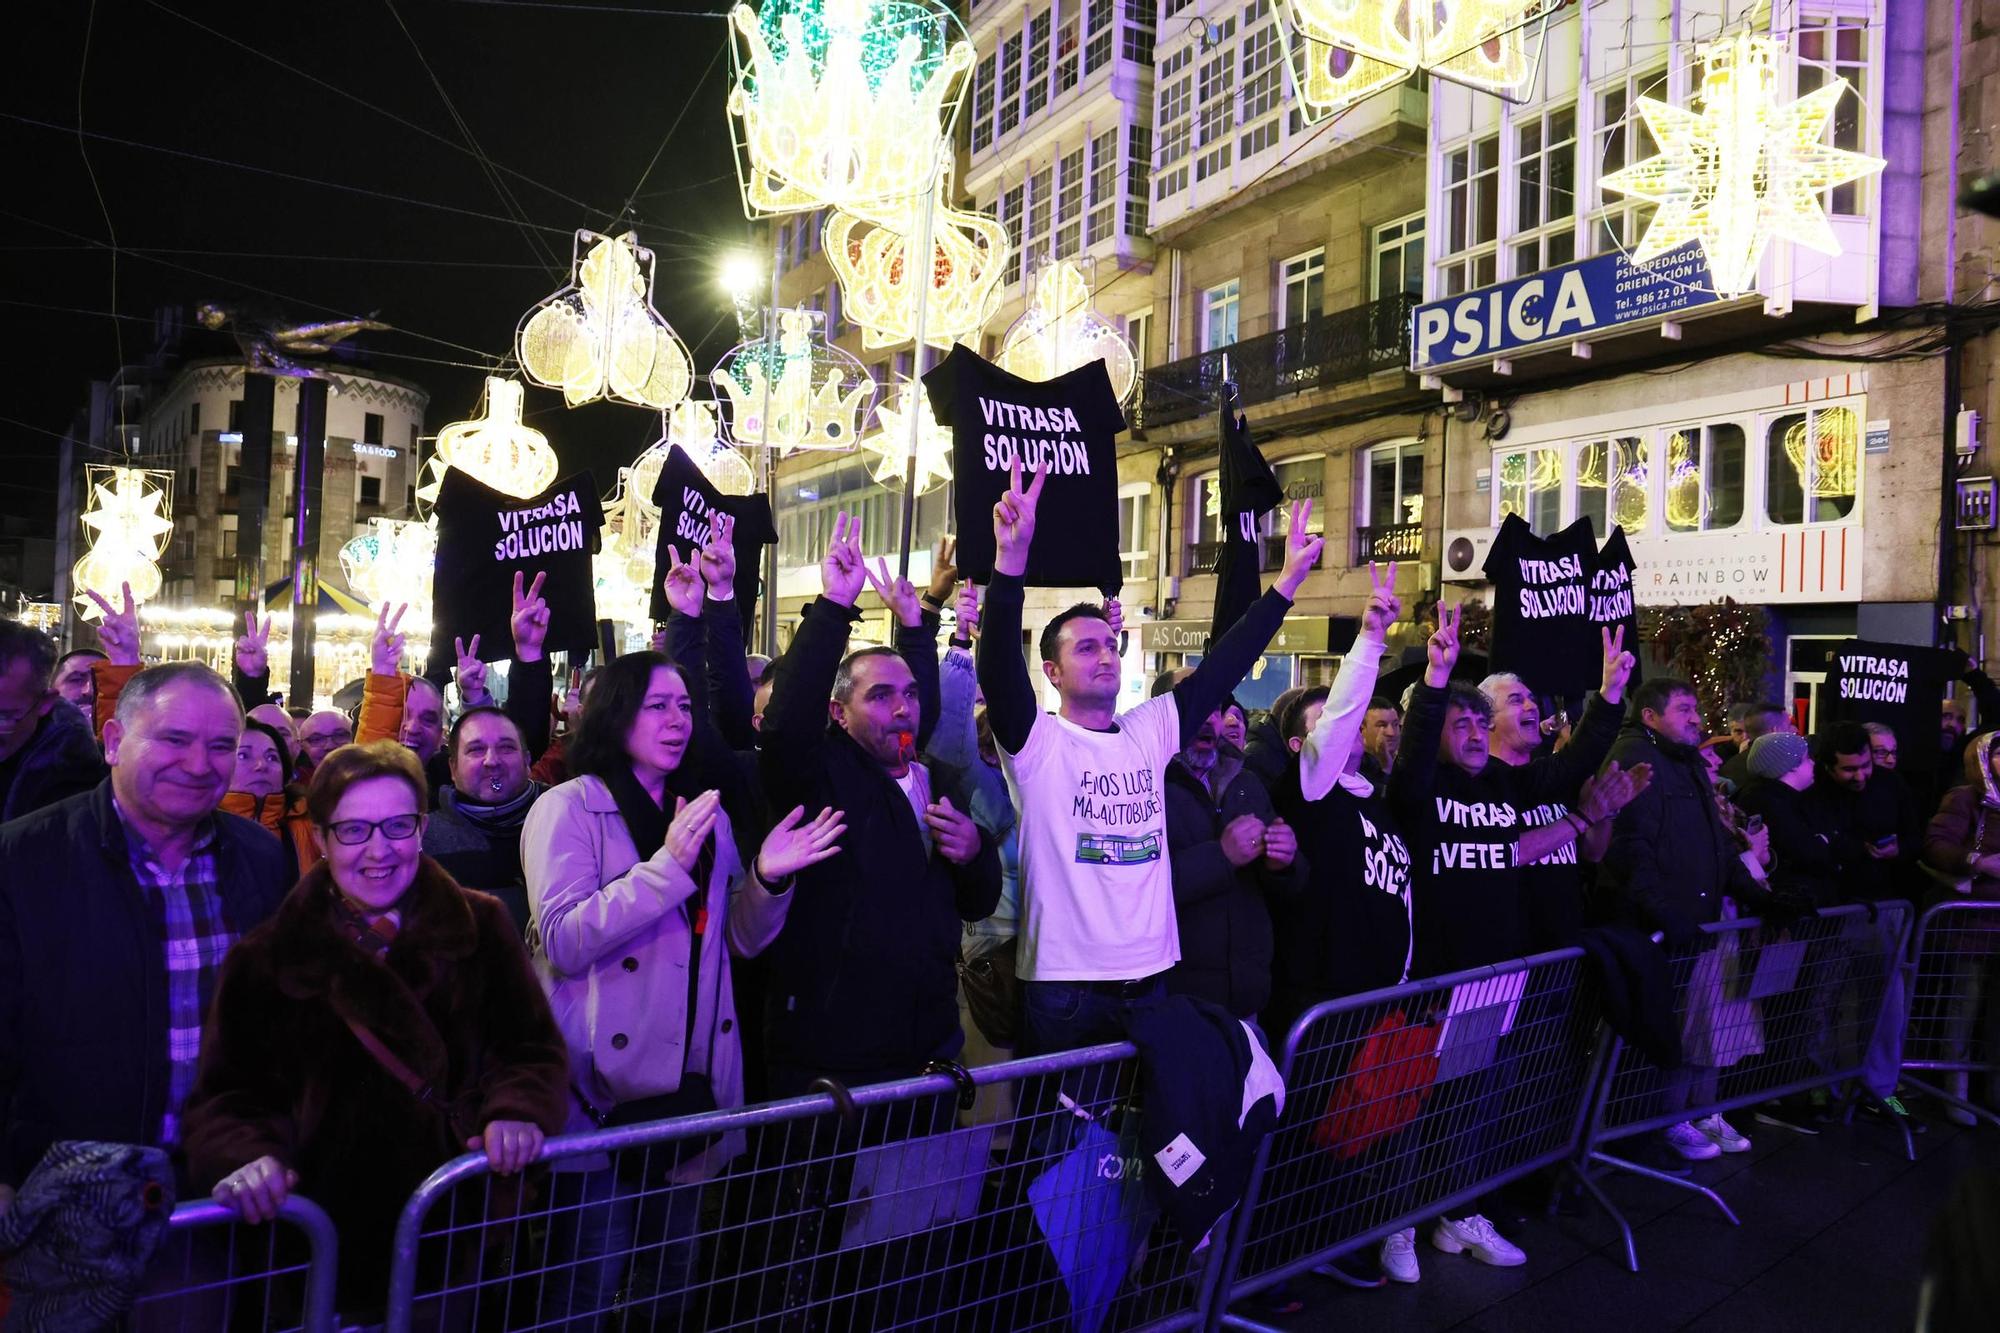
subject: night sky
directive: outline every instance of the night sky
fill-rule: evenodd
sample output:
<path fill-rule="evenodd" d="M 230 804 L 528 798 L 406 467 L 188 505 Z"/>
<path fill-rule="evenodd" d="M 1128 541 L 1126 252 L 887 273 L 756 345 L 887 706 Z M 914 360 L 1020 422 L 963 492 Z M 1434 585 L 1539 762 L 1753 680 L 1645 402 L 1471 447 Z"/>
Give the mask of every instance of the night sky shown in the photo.
<path fill-rule="evenodd" d="M 302 322 L 371 312 L 397 330 L 360 341 L 375 365 L 431 390 L 428 433 L 475 410 L 483 370 L 508 354 L 522 313 L 564 283 L 576 227 L 615 231 L 621 212 L 659 259 L 654 305 L 680 333 L 704 374 L 735 341 L 735 319 L 716 282 L 720 255 L 747 240 L 723 107 L 730 69 L 719 0 L 324 0 L 286 5 L 199 0 L 72 0 L 35 9 L 37 32 L 18 30 L 0 110 L 7 190 L 0 202 L 0 308 L 8 334 L 8 400 L 0 405 L 0 509 L 53 533 L 55 437 L 120 358 L 138 360 L 151 343 L 151 311 L 164 304 L 237 303 Z M 529 387 L 528 414 L 569 467 L 590 467 L 608 490 L 613 469 L 658 436 L 657 414 L 604 404 L 568 411 L 555 391 Z M 101 210 L 76 136 L 80 95 L 88 158 L 104 202 Z M 492 168 L 468 148 L 468 130 Z"/>

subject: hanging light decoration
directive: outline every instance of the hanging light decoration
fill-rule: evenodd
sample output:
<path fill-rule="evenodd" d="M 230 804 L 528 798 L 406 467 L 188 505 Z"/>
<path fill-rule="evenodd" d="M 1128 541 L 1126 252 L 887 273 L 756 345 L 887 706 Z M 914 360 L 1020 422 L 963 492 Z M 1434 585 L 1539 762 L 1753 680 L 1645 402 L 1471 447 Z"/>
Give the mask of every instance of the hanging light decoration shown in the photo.
<path fill-rule="evenodd" d="M 349 590 L 369 606 L 378 606 L 386 601 L 409 603 L 417 621 L 428 623 L 436 552 L 436 521 L 377 518 L 369 519 L 369 529 L 343 544 L 337 556 Z"/>
<path fill-rule="evenodd" d="M 752 217 L 830 207 L 877 217 L 885 204 L 925 195 L 934 176 L 936 146 L 941 129 L 948 140 L 975 53 L 956 17 L 945 9 L 903 0 L 766 0 L 758 11 L 739 3 L 731 13 L 731 50 L 736 76 L 726 105 L 737 130 L 737 164 L 746 210 Z"/>
<path fill-rule="evenodd" d="M 1821 202 L 1822 191 L 1881 172 L 1885 160 L 1823 143 L 1827 122 L 1850 85 L 1838 77 L 1792 102 L 1781 101 L 1782 44 L 1746 34 L 1708 44 L 1701 52 L 1703 74 L 1691 110 L 1650 98 L 1639 98 L 1638 109 L 1662 152 L 1605 177 L 1604 190 L 1658 205 L 1631 258 L 1643 264 L 1693 240 L 1700 242 L 1716 293 L 1732 297 L 1755 289 L 1761 260 L 1771 240 L 1788 240 L 1832 256 L 1840 250 Z"/>
<path fill-rule="evenodd" d="M 651 582 L 654 570 L 657 511 L 653 511 L 651 523 L 646 522 L 640 507 L 629 502 L 634 492 L 627 488 L 624 505 L 608 509 L 598 551 L 592 557 L 596 612 L 603 619 L 630 624 L 650 621 Z"/>
<path fill-rule="evenodd" d="M 890 225 L 845 212 L 836 212 L 826 225 L 825 251 L 840 283 L 844 312 L 863 332 L 863 347 L 880 348 L 908 342 L 916 335 L 917 287 L 923 283 L 922 266 L 905 263 L 921 243 L 923 202 L 914 202 Z M 942 349 L 980 332 L 995 310 L 1011 249 L 1006 228 L 994 218 L 950 207 L 946 201 L 949 180 L 941 180 L 931 222 L 933 254 L 923 325 L 924 342 Z"/>
<path fill-rule="evenodd" d="M 1809 431 L 1807 418 L 1801 418 L 1786 430 L 1783 447 L 1805 493 L 1816 499 L 1848 498 L 1855 494 L 1860 444 L 1860 423 L 1854 410 L 1834 406 L 1811 414 Z"/>
<path fill-rule="evenodd" d="M 801 308 L 777 312 L 778 332 L 775 348 L 769 339 L 737 345 L 710 376 L 725 409 L 726 429 L 723 438 L 740 447 L 770 447 L 785 452 L 795 449 L 853 449 L 859 438 L 860 424 L 876 386 L 858 359 L 825 341 L 819 313 Z"/>
<path fill-rule="evenodd" d="M 102 613 L 86 592 L 95 591 L 116 605 L 122 586 L 129 584 L 135 604 L 144 604 L 158 595 L 164 583 L 157 563 L 172 535 L 171 472 L 110 465 L 89 465 L 85 471 L 91 506 L 80 515 L 88 534 L 89 548 L 72 570 L 76 601 L 84 620 L 100 619 Z"/>
<path fill-rule="evenodd" d="M 638 456 L 628 470 L 625 485 L 634 502 L 655 513 L 652 497 L 671 448 L 677 445 L 687 454 L 717 491 L 726 496 L 744 496 L 755 492 L 755 476 L 748 462 L 738 450 L 721 441 L 714 403 L 690 398 L 663 416 L 663 436 Z"/>
<path fill-rule="evenodd" d="M 1127 338 L 1091 308 L 1089 285 L 1075 263 L 1065 260 L 1043 268 L 1036 277 L 1034 292 L 1025 311 L 1005 333 L 996 363 L 1011 373 L 1030 380 L 1048 380 L 1096 360 L 1103 361 L 1113 389 L 1121 404 L 1128 403 L 1137 383 L 1137 359 Z"/>
<path fill-rule="evenodd" d="M 687 397 L 693 378 L 691 358 L 668 323 L 651 305 L 655 267 L 653 252 L 638 246 L 632 232 L 612 238 L 580 229 L 575 236 L 571 283 L 534 307 L 517 331 L 517 351 L 525 376 L 541 386 L 561 389 L 569 407 L 603 398 L 662 411 Z"/>
<path fill-rule="evenodd" d="M 1668 443 L 1665 509 L 1668 526 L 1676 530 L 1692 530 L 1700 527 L 1707 508 L 1707 498 L 1702 486 L 1700 458 L 1700 438 L 1697 430 L 1674 431 Z"/>
<path fill-rule="evenodd" d="M 887 487 L 900 490 L 909 476 L 911 413 L 916 413 L 915 493 L 921 496 L 952 480 L 952 431 L 938 424 L 920 380 L 902 379 L 897 382 L 894 404 L 884 401 L 875 412 L 878 429 L 860 442 L 872 456 L 869 466 L 874 481 Z"/>
<path fill-rule="evenodd" d="M 559 463 L 544 434 L 525 425 L 522 418 L 523 387 L 515 380 L 487 377 L 484 410 L 480 416 L 446 425 L 437 437 L 435 451 L 427 463 L 425 479 L 415 494 L 425 506 L 435 501 L 444 473 L 455 466 L 490 488 L 518 498 L 533 498 L 555 481 Z"/>
<path fill-rule="evenodd" d="M 1421 72 L 1503 97 L 1516 98 L 1534 77 L 1547 18 L 1567 0 L 1429 0 L 1425 3 L 1386 3 L 1381 0 L 1278 0 L 1284 18 L 1279 32 L 1288 28 L 1301 40 L 1293 59 L 1297 87 L 1308 119 L 1318 119 Z"/>

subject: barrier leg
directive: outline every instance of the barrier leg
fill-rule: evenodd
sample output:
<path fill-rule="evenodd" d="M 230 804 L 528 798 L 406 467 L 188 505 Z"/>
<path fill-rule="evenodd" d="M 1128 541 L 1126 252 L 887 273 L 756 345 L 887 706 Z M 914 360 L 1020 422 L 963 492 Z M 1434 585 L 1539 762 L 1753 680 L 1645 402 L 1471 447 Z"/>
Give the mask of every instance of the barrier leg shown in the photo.
<path fill-rule="evenodd" d="M 1592 1151 L 1588 1160 L 1601 1163 L 1613 1169 L 1635 1174 L 1706 1196 L 1732 1225 L 1741 1226 L 1740 1221 L 1722 1198 L 1711 1189 L 1694 1181 L 1629 1160 L 1615 1157 L 1600 1151 Z"/>
<path fill-rule="evenodd" d="M 1906 1069 L 1903 1075 L 1903 1082 L 1938 1101 L 1964 1110 L 1983 1122 L 2000 1127 L 2000 1115 L 1966 1098 L 1953 1094 Z"/>
<path fill-rule="evenodd" d="M 1619 1228 L 1626 1253 L 1628 1270 L 1634 1273 L 1640 1272 L 1633 1231 L 1627 1219 L 1588 1172 L 1575 1163 L 1564 1163 L 1566 1167 L 1573 1173 L 1584 1188 Z"/>

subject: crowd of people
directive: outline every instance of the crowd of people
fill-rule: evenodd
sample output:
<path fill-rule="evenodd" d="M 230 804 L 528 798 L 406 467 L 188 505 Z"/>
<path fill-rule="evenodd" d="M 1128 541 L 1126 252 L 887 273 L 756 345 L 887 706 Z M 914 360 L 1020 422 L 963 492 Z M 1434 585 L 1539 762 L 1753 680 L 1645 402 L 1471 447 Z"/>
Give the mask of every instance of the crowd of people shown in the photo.
<path fill-rule="evenodd" d="M 400 609 L 381 607 L 359 705 L 350 713 L 278 707 L 270 691 L 267 623 L 248 617 L 227 678 L 193 661 L 145 665 L 130 591 L 97 590 L 100 647 L 59 656 L 42 632 L 0 620 L 0 1211 L 56 1140 L 105 1140 L 169 1148 L 187 1180 L 256 1222 L 298 1189 L 341 1224 L 343 1299 L 378 1303 L 396 1211 L 430 1170 L 466 1149 L 518 1180 L 550 1136 L 903 1077 L 964 1052 L 1042 1054 L 1121 1038 L 1171 996 L 1193 997 L 1253 1027 L 1274 1052 L 1297 1017 L 1324 1000 L 1578 944 L 1592 924 L 1623 920 L 1686 950 L 1702 927 L 1738 914 L 1792 919 L 1835 904 L 2000 886 L 1999 756 L 1947 707 L 1940 742 L 1946 789 L 1918 791 L 1898 774 L 1898 738 L 1886 729 L 1834 724 L 1808 744 L 1783 707 L 1747 704 L 1711 739 L 1690 684 L 1658 675 L 1633 686 L 1634 653 L 1607 631 L 1600 683 L 1575 720 L 1512 674 L 1460 680 L 1458 612 L 1440 608 L 1417 682 L 1401 702 L 1376 694 L 1398 595 L 1379 577 L 1335 678 L 1252 714 L 1233 699 L 1320 556 L 1306 504 L 1294 508 L 1277 581 L 1192 667 L 1161 674 L 1144 701 L 1120 711 L 1124 628 L 1117 602 L 1075 604 L 1042 627 L 1034 664 L 1057 707 L 1044 710 L 1022 643 L 1024 582 L 1042 482 L 1016 475 L 994 511 L 995 569 L 986 588 L 960 587 L 945 546 L 923 591 L 862 558 L 858 527 L 841 516 L 788 650 L 772 662 L 746 654 L 728 520 L 663 580 L 672 615 L 652 649 L 603 662 L 557 693 L 540 579 L 515 586 L 505 701 L 495 704 L 477 642 L 458 644 L 454 681 L 404 674 Z M 543 1297 L 549 1319 L 638 1299 L 666 1301 L 696 1263 L 699 1217 L 672 1191 L 635 1199 L 609 1158 L 565 1157 L 542 1183 L 564 1219 L 551 1239 L 572 1278 Z M 1476 1208 L 1431 1226 L 1432 1247 L 1505 1267 L 1526 1257 Z M 1694 1161 L 1750 1147 L 1740 1129 L 1711 1113 L 1667 1130 L 1669 1150 Z M 666 1168 L 681 1182 L 714 1178 L 744 1146 L 727 1135 L 694 1143 Z M 1894 1114 L 1900 1024 L 1884 1019 L 1866 1082 Z M 893 613 L 893 644 L 851 645 L 865 586 Z M 1690 1059 L 1669 1082 L 1691 1112 L 1711 1100 L 1715 1070 Z M 1382 1246 L 1387 1277 L 1419 1279 L 1414 1229 Z M 1759 1117 L 1810 1133 L 1810 1104 L 1768 1106 Z M 624 1267 L 637 1239 L 667 1255 L 641 1279 Z M 2000 716 L 2000 692 L 1971 672 L 1985 715 Z"/>

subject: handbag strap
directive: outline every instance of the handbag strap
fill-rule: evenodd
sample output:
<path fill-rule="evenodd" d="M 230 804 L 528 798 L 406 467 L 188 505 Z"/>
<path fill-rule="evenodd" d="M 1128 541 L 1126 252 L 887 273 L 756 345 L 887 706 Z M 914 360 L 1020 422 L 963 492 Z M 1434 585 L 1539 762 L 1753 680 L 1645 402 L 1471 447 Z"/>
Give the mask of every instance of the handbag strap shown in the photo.
<path fill-rule="evenodd" d="M 344 1021 L 361 1045 L 382 1068 L 410 1091 L 419 1102 L 445 1110 L 449 1116 L 449 1108 L 430 1082 L 419 1075 L 397 1056 L 368 1029 L 351 1018 L 345 1018 Z"/>

